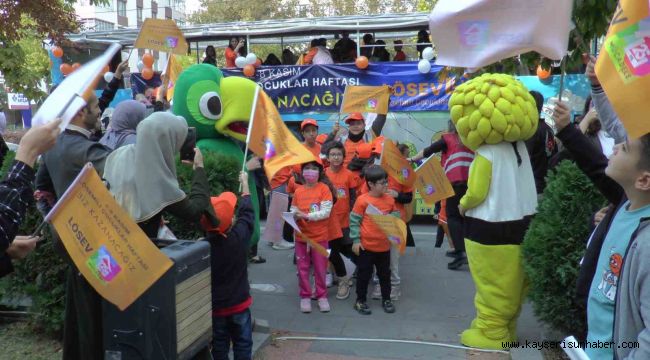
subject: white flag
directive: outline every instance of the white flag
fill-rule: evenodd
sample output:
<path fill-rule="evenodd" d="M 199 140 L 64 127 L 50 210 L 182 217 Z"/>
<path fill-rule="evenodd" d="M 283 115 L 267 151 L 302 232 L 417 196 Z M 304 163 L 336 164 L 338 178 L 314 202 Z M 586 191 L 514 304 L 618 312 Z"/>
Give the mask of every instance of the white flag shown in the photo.
<path fill-rule="evenodd" d="M 438 51 L 436 64 L 448 66 L 473 68 L 486 66 L 503 59 L 530 51 L 535 51 L 552 60 L 559 60 L 566 54 L 571 26 L 572 0 L 441 0 L 436 5 L 429 18 L 432 39 Z"/>

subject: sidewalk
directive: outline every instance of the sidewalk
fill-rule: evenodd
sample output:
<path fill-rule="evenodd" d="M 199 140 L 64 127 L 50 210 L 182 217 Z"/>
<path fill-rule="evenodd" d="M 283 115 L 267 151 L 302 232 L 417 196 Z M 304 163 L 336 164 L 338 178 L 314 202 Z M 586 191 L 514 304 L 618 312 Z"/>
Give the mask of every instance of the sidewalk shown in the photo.
<path fill-rule="evenodd" d="M 314 301 L 312 314 L 304 314 L 299 311 L 299 303 L 296 270 L 292 262 L 293 251 L 276 251 L 262 242 L 259 246 L 259 253 L 267 259 L 267 263 L 248 267 L 254 301 L 252 308 L 254 317 L 266 320 L 274 333 L 272 337 L 301 335 L 327 337 L 390 339 L 412 340 L 459 345 L 459 334 L 468 327 L 474 316 L 473 296 L 474 289 L 470 274 L 466 266 L 460 271 L 451 271 L 446 268 L 449 259 L 443 254 L 447 249 L 446 242 L 441 249 L 433 249 L 435 227 L 431 225 L 414 225 L 413 230 L 417 248 L 407 248 L 406 255 L 401 258 L 402 297 L 396 302 L 397 312 L 393 314 L 383 313 L 379 300 L 369 300 L 373 315 L 363 316 L 354 311 L 355 288 L 353 287 L 349 298 L 343 301 L 335 299 L 336 287 L 330 288 L 329 298 L 332 309 L 331 313 L 320 313 Z M 261 359 L 477 359 L 509 359 L 509 354 L 490 354 L 426 345 L 382 343 L 286 340 L 273 342 L 275 346 L 265 346 L 257 353 Z M 540 327 L 533 315 L 530 305 L 526 304 L 520 317 L 518 333 L 520 340 L 540 340 Z"/>

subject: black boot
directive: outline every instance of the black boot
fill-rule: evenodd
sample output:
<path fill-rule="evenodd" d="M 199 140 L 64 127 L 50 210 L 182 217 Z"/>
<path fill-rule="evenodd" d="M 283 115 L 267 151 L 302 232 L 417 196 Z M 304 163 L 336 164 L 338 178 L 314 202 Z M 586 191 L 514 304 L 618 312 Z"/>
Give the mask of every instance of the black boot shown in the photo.
<path fill-rule="evenodd" d="M 452 262 L 448 263 L 448 269 L 451 270 L 457 270 L 463 265 L 468 263 L 467 258 L 464 252 L 461 252 L 457 254 Z"/>

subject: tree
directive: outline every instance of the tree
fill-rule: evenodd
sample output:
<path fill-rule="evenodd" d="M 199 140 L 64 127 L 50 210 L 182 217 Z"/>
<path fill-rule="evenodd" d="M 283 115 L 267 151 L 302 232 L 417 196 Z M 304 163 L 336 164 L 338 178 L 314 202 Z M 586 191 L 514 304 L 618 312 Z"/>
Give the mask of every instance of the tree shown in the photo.
<path fill-rule="evenodd" d="M 78 31 L 79 26 L 73 7 L 75 0 L 44 0 L 42 1 L 0 1 L 0 7 L 3 23 L 0 29 L 0 72 L 4 75 L 7 87 L 14 91 L 23 92 L 29 99 L 40 100 L 45 94 L 38 89 L 38 84 L 47 72 L 46 64 L 47 58 L 40 42 L 47 38 L 59 43 L 64 40 L 65 34 Z M 108 4 L 110 0 L 91 0 L 91 4 Z"/>

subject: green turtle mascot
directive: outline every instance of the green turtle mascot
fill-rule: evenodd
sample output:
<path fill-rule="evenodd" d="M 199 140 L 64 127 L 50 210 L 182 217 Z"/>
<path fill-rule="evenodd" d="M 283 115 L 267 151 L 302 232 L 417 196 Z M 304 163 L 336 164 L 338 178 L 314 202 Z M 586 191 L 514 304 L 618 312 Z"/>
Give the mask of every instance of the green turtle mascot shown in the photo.
<path fill-rule="evenodd" d="M 531 164 L 524 141 L 534 135 L 537 127 L 539 115 L 533 98 L 523 84 L 509 75 L 497 74 L 484 74 L 457 87 L 449 101 L 450 113 L 461 140 L 467 147 L 475 151 L 475 158 L 470 167 L 467 192 L 460 202 L 459 210 L 465 215 L 465 241 L 470 270 L 476 289 L 475 300 L 476 316 L 469 328 L 462 333 L 461 342 L 467 346 L 488 349 L 502 349 L 506 342 L 516 341 L 516 324 L 526 292 L 526 280 L 522 265 L 521 244 L 532 216 L 536 212 L 537 197 Z"/>
<path fill-rule="evenodd" d="M 197 64 L 189 67 L 182 72 L 174 85 L 173 105 L 172 109 L 173 113 L 184 117 L 190 127 L 195 127 L 197 131 L 197 146 L 203 151 L 208 151 L 233 157 L 241 164 L 244 160 L 244 154 L 241 147 L 246 140 L 248 125 L 254 98 L 256 83 L 248 79 L 240 77 L 224 77 L 221 71 L 213 65 L 207 64 Z M 259 216 L 259 203 L 256 191 L 251 191 L 251 198 L 255 213 L 255 228 L 250 244 L 252 246 L 258 243 L 260 235 Z M 249 189 L 256 189 L 254 177 L 249 177 Z"/>

